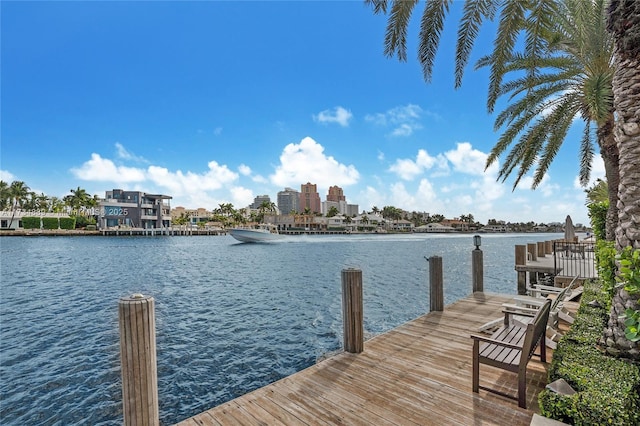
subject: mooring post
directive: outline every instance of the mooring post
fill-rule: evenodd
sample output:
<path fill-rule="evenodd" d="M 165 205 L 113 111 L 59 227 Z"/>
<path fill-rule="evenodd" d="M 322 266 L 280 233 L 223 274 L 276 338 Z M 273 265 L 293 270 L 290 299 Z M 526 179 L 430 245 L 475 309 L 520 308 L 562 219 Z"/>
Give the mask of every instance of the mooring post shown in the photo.
<path fill-rule="evenodd" d="M 438 256 L 432 256 L 428 259 L 429 263 L 430 293 L 430 311 L 443 311 L 444 307 L 443 278 L 442 257 Z"/>
<path fill-rule="evenodd" d="M 342 307 L 343 315 L 344 345 L 345 351 L 352 353 L 359 353 L 363 352 L 364 346 L 363 306 L 362 271 L 358 269 L 350 268 L 343 269 L 341 274 L 342 280 Z"/>
<path fill-rule="evenodd" d="M 529 260 L 533 261 L 537 261 L 537 244 L 535 243 L 528 243 L 527 246 L 527 250 L 530 256 L 530 258 Z"/>
<path fill-rule="evenodd" d="M 477 243 L 476 247 L 472 252 L 472 290 L 475 294 L 475 292 L 483 292 L 483 253 L 480 247 L 480 238 L 481 237 L 477 236 Z M 476 239 L 474 237 L 474 244 L 476 243 Z"/>
<path fill-rule="evenodd" d="M 527 252 L 527 245 L 515 245 L 515 266 L 526 266 Z M 525 295 L 527 291 L 526 288 L 526 270 L 517 271 L 517 290 L 519 295 Z"/>
<path fill-rule="evenodd" d="M 545 242 L 543 241 L 539 242 L 537 242 L 537 253 L 538 257 L 545 257 L 546 252 L 545 247 Z"/>
<path fill-rule="evenodd" d="M 552 255 L 553 253 L 553 241 L 549 240 L 545 241 L 545 254 L 548 255 Z"/>
<path fill-rule="evenodd" d="M 121 298 L 119 302 L 119 320 L 122 387 L 124 426 L 152 426 L 159 425 L 159 410 L 158 397 L 154 301 L 153 297 L 145 296 L 141 294 L 134 294 L 129 297 Z"/>

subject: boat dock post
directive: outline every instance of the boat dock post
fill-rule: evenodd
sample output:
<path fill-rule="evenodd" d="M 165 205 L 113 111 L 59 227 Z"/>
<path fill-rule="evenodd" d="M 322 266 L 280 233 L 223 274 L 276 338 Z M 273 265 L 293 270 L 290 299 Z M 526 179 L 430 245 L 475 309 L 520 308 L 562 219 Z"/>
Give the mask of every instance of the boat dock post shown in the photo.
<path fill-rule="evenodd" d="M 156 349 L 154 298 L 140 294 L 133 294 L 132 296 L 121 298 L 119 302 L 119 315 L 123 413 L 125 426 L 159 425 L 159 412 Z"/>

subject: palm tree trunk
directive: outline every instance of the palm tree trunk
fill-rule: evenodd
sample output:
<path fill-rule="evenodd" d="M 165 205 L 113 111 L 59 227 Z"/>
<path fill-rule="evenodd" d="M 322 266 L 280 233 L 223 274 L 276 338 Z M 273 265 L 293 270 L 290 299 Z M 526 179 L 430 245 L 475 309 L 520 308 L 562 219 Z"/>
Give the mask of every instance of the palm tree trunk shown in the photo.
<path fill-rule="evenodd" d="M 619 251 L 628 245 L 640 250 L 640 124 L 637 119 L 640 115 L 640 52 L 640 1 L 630 0 L 612 0 L 609 6 L 608 29 L 614 36 L 615 44 L 615 71 L 613 79 L 614 105 L 616 112 L 616 119 L 614 133 L 619 153 L 619 171 L 620 179 L 618 191 L 618 225 L 616 229 L 616 247 Z M 614 296 L 609 322 L 604 334 L 607 352 L 614 355 L 639 360 L 640 356 L 640 344 L 629 341 L 624 334 L 624 321 L 619 318 L 626 308 L 639 309 L 638 298 L 640 294 L 630 294 L 621 287 Z"/>
<path fill-rule="evenodd" d="M 620 182 L 619 187 L 619 222 L 616 231 L 616 245 L 619 250 L 630 245 L 640 250 L 640 124 L 637 119 L 640 115 L 640 48 L 640 2 L 633 0 L 612 0 L 609 9 L 609 23 L 608 28 L 615 36 L 615 56 L 616 66 L 613 80 L 614 104 L 617 116 L 614 133 L 619 151 Z"/>
<path fill-rule="evenodd" d="M 613 131 L 614 125 L 614 118 L 613 112 L 606 123 L 598 128 L 597 135 L 600 148 L 600 153 L 604 163 L 606 177 L 607 181 L 609 205 L 606 217 L 605 227 L 606 229 L 606 241 L 615 241 L 615 233 L 618 222 L 618 209 L 617 205 L 618 199 L 619 177 L 619 155 L 617 146 Z"/>

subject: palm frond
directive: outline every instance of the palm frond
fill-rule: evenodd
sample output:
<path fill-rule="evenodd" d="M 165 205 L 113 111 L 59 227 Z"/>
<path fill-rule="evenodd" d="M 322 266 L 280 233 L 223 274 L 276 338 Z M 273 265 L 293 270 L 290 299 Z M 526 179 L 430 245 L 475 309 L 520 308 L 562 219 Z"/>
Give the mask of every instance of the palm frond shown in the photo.
<path fill-rule="evenodd" d="M 370 6 L 372 7 L 374 14 L 386 14 L 387 10 L 387 8 L 388 0 L 365 0 L 365 5 Z"/>
<path fill-rule="evenodd" d="M 467 63 L 472 49 L 482 23 L 485 19 L 493 19 L 495 15 L 497 4 L 496 0 L 469 0 L 465 2 L 463 13 L 458 31 L 458 35 L 456 51 L 455 86 L 457 88 L 461 87 L 464 70 Z"/>
<path fill-rule="evenodd" d="M 533 178 L 532 187 L 534 190 L 541 182 L 558 152 L 572 123 L 573 116 L 568 112 L 572 109 L 574 103 L 572 99 L 566 99 L 567 102 L 559 103 L 551 114 L 544 120 L 548 120 L 548 127 L 550 131 L 547 135 L 545 146 L 539 159 L 537 168 Z"/>
<path fill-rule="evenodd" d="M 423 70 L 423 75 L 426 82 L 430 82 L 436 53 L 438 48 L 441 34 L 444 24 L 444 19 L 449 10 L 449 7 L 453 0 L 436 0 L 432 1 L 428 1 L 422 16 L 420 28 L 419 41 L 418 58 Z"/>
<path fill-rule="evenodd" d="M 516 40 L 519 33 L 523 28 L 527 3 L 520 0 L 505 0 L 504 6 L 501 11 L 497 36 L 494 42 L 493 57 L 493 62 L 491 68 L 489 87 L 489 95 L 487 103 L 489 112 L 493 112 L 494 107 L 497 100 L 496 94 L 503 78 L 505 65 L 512 56 Z"/>
<path fill-rule="evenodd" d="M 394 0 L 392 5 L 385 36 L 385 47 L 384 52 L 387 57 L 391 57 L 397 54 L 399 61 L 406 61 L 406 52 L 407 30 L 410 19 L 413 9 L 419 0 Z"/>
<path fill-rule="evenodd" d="M 591 122 L 587 120 L 583 134 L 580 147 L 580 165 L 579 178 L 581 187 L 586 187 L 590 179 L 591 167 L 594 154 L 594 147 L 591 134 Z"/>

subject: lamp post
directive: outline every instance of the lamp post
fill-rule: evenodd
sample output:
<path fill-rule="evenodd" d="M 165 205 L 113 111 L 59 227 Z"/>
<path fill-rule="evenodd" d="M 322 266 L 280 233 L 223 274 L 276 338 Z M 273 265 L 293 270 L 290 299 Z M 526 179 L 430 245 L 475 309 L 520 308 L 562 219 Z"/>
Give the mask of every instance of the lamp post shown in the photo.
<path fill-rule="evenodd" d="M 476 234 L 473 238 L 473 243 L 475 248 L 472 252 L 472 288 L 473 292 L 483 292 L 483 253 L 480 248 L 481 244 L 481 236 Z"/>

